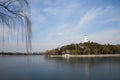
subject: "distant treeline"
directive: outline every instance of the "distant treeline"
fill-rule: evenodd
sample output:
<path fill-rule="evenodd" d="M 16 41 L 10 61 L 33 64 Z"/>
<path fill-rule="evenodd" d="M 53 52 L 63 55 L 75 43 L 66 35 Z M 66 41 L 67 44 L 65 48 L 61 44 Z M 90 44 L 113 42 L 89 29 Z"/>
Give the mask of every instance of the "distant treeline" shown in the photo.
<path fill-rule="evenodd" d="M 15 52 L 17 53 L 13 52 L 0 52 L 0 55 L 42 55 L 42 53 L 25 53 Z"/>
<path fill-rule="evenodd" d="M 60 55 L 64 54 L 79 55 L 86 55 L 90 54 L 88 55 L 93 54 L 120 54 L 120 45 L 115 45 L 107 44 L 103 45 L 95 42 L 88 42 L 86 43 L 73 44 L 62 46 L 62 47 L 50 50 L 48 50 L 43 54 L 50 55 Z"/>

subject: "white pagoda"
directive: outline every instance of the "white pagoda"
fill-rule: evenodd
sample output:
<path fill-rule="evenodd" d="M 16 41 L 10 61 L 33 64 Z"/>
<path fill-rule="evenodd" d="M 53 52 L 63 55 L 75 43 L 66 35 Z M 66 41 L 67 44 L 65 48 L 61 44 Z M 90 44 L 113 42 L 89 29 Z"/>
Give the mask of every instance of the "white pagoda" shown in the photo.
<path fill-rule="evenodd" d="M 85 34 L 83 43 L 89 42 L 87 36 Z"/>

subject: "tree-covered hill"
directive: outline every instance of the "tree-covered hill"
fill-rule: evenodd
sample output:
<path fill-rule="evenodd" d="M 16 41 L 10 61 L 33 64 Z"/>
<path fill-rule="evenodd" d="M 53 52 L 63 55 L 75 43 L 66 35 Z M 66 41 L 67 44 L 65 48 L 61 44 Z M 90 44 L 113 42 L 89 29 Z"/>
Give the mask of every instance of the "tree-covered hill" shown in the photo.
<path fill-rule="evenodd" d="M 47 55 L 60 55 L 64 54 L 79 55 L 86 55 L 90 54 L 88 55 L 93 54 L 120 54 L 120 45 L 116 45 L 106 44 L 104 45 L 93 42 L 88 42 L 86 43 L 73 44 L 62 46 L 62 47 L 50 50 L 48 50 L 44 53 Z"/>

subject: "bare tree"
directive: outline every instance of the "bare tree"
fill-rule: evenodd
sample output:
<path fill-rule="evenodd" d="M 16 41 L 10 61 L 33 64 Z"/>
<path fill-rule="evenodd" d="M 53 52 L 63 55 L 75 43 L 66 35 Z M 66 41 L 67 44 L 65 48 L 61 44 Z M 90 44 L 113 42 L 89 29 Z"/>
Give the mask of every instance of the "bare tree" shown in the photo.
<path fill-rule="evenodd" d="M 5 35 L 4 29 L 6 26 L 12 30 L 17 31 L 22 30 L 21 33 L 21 34 L 23 37 L 23 38 L 25 37 L 26 44 L 26 48 L 27 52 L 31 52 L 31 37 L 32 33 L 31 28 L 32 24 L 31 26 L 31 22 L 29 18 L 30 12 L 30 7 L 28 1 L 29 0 L 0 0 L 0 26 L 4 27 L 3 28 L 3 48 L 4 46 L 4 40 L 5 42 L 4 33 Z"/>

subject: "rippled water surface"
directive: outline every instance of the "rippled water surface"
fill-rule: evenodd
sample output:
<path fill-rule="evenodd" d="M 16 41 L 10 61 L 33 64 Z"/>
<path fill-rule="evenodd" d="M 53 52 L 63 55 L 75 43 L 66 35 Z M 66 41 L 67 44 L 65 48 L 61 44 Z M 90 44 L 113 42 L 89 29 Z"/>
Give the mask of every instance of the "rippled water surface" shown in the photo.
<path fill-rule="evenodd" d="M 95 58 L 49 58 L 42 56 L 41 56 L 35 55 L 37 56 L 0 56 L 0 80 L 120 80 L 120 57 L 113 57 Z"/>

